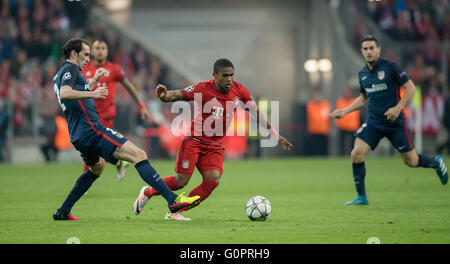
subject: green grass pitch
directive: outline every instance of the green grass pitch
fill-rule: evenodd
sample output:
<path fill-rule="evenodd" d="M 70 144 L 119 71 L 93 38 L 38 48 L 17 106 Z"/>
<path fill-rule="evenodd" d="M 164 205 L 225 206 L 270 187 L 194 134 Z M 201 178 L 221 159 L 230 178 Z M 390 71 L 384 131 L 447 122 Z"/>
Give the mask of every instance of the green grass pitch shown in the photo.
<path fill-rule="evenodd" d="M 414 169 L 406 167 L 399 158 L 369 158 L 366 162 L 367 173 L 366 184 L 370 205 L 363 207 L 344 206 L 344 202 L 354 199 L 355 193 L 349 158 L 294 158 L 226 161 L 220 185 L 204 203 L 183 215 L 193 218 L 191 222 L 164 221 L 164 215 L 167 211 L 166 203 L 161 196 L 152 198 L 140 215 L 136 217 L 132 211 L 133 203 L 143 183 L 133 166 L 128 167 L 126 178 L 121 182 L 116 181 L 116 169 L 109 164 L 103 174 L 73 208 L 72 212 L 80 221 L 53 221 L 52 213 L 63 201 L 83 169 L 81 163 L 73 164 L 0 165 L 0 243 L 48 243 L 63 244 L 71 237 L 77 237 L 82 244 L 101 243 L 148 243 L 152 244 L 175 243 L 179 244 L 198 243 L 245 244 L 268 243 L 272 244 L 285 243 L 350 243 L 365 244 L 368 238 L 377 237 L 383 243 L 450 243 L 450 186 L 442 186 L 433 169 Z M 244 213 L 246 201 L 254 195 L 262 195 L 269 199 L 273 208 L 271 217 L 265 222 L 251 222 Z M 151 163 L 164 176 L 174 175 L 174 160 L 155 160 Z M 187 193 L 200 183 L 200 174 L 196 171 L 188 185 L 184 189 Z"/>

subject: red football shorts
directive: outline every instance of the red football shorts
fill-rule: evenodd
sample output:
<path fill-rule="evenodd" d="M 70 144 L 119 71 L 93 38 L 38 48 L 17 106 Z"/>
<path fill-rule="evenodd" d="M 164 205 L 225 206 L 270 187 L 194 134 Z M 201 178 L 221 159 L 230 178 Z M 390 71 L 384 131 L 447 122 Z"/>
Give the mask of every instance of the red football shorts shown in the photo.
<path fill-rule="evenodd" d="M 191 137 L 185 137 L 182 142 L 179 151 L 178 151 L 175 169 L 175 172 L 189 176 L 193 174 L 195 167 L 202 173 L 209 170 L 217 170 L 221 174 L 223 173 L 224 153 L 224 147 L 221 145 L 218 146 L 214 145 L 210 145 L 200 142 L 195 139 Z"/>

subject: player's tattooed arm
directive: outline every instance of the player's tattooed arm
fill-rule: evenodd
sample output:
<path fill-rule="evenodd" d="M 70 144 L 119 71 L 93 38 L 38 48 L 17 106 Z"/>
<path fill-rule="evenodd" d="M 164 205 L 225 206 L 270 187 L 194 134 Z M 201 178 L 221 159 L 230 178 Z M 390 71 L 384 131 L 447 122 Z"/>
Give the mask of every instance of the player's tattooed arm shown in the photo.
<path fill-rule="evenodd" d="M 81 91 L 75 90 L 71 87 L 67 85 L 63 85 L 60 90 L 60 99 L 63 100 L 79 100 L 92 98 L 95 99 L 104 99 L 108 96 L 108 91 L 106 87 L 100 87 L 93 91 Z"/>
<path fill-rule="evenodd" d="M 248 107 L 249 112 L 256 118 L 257 118 L 258 122 L 264 124 L 267 129 L 269 129 L 270 133 L 277 139 L 279 143 L 281 143 L 283 151 L 284 150 L 290 150 L 293 146 L 293 144 L 288 141 L 285 137 L 281 136 L 278 132 L 272 125 L 265 112 L 260 110 L 257 106 L 256 104 L 250 104 Z"/>
<path fill-rule="evenodd" d="M 139 106 L 142 119 L 152 123 L 157 123 L 156 119 L 151 115 L 146 106 L 145 102 L 141 101 L 138 94 L 137 89 L 129 80 L 125 77 L 123 81 L 121 83 Z"/>
<path fill-rule="evenodd" d="M 166 85 L 160 84 L 156 87 L 156 93 L 158 98 L 163 102 L 173 102 L 183 100 L 183 96 L 180 90 L 171 91 L 167 91 Z"/>

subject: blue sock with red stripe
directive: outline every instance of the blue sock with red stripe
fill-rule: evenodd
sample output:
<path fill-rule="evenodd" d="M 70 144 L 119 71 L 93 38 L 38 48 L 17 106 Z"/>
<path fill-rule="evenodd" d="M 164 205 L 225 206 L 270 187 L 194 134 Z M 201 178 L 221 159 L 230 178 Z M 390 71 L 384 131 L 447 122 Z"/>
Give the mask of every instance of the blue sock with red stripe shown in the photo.
<path fill-rule="evenodd" d="M 418 167 L 430 168 L 434 168 L 435 169 L 439 166 L 439 162 L 435 159 L 423 154 L 419 154 L 418 156 L 419 158 Z"/>
<path fill-rule="evenodd" d="M 167 200 L 169 206 L 174 204 L 175 200 L 178 195 L 171 191 L 162 179 L 158 173 L 150 164 L 148 160 L 139 161 L 135 166 L 139 174 L 144 181 L 152 187 Z"/>
<path fill-rule="evenodd" d="M 99 176 L 96 175 L 89 169 L 83 173 L 77 180 L 73 188 L 66 199 L 62 205 L 58 210 L 58 211 L 66 213 L 70 213 L 71 210 L 73 206 L 85 193 L 91 186 L 96 179 L 98 179 Z"/>

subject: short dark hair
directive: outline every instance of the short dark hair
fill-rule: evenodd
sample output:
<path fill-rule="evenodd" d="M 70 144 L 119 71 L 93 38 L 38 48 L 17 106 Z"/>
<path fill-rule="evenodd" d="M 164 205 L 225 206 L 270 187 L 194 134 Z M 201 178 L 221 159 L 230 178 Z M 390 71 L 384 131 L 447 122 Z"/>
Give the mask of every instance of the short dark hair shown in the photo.
<path fill-rule="evenodd" d="M 376 44 L 376 46 L 380 46 L 379 45 L 378 41 L 376 37 L 372 35 L 367 35 L 363 37 L 361 41 L 361 46 L 363 42 L 368 41 L 374 41 Z"/>
<path fill-rule="evenodd" d="M 105 43 L 108 47 L 108 45 L 105 39 L 99 38 L 101 39 L 98 39 L 92 42 L 92 46 L 95 42 L 101 43 Z"/>
<path fill-rule="evenodd" d="M 221 59 L 216 60 L 213 67 L 214 73 L 218 73 L 220 69 L 227 67 L 230 67 L 234 69 L 234 65 L 231 62 L 231 61 L 225 58 L 221 58 Z"/>
<path fill-rule="evenodd" d="M 64 58 L 67 59 L 69 59 L 71 54 L 71 51 L 74 50 L 78 53 L 81 52 L 82 48 L 82 44 L 84 43 L 89 46 L 90 46 L 90 44 L 87 40 L 79 38 L 74 38 L 70 39 L 64 44 L 63 49 Z"/>

